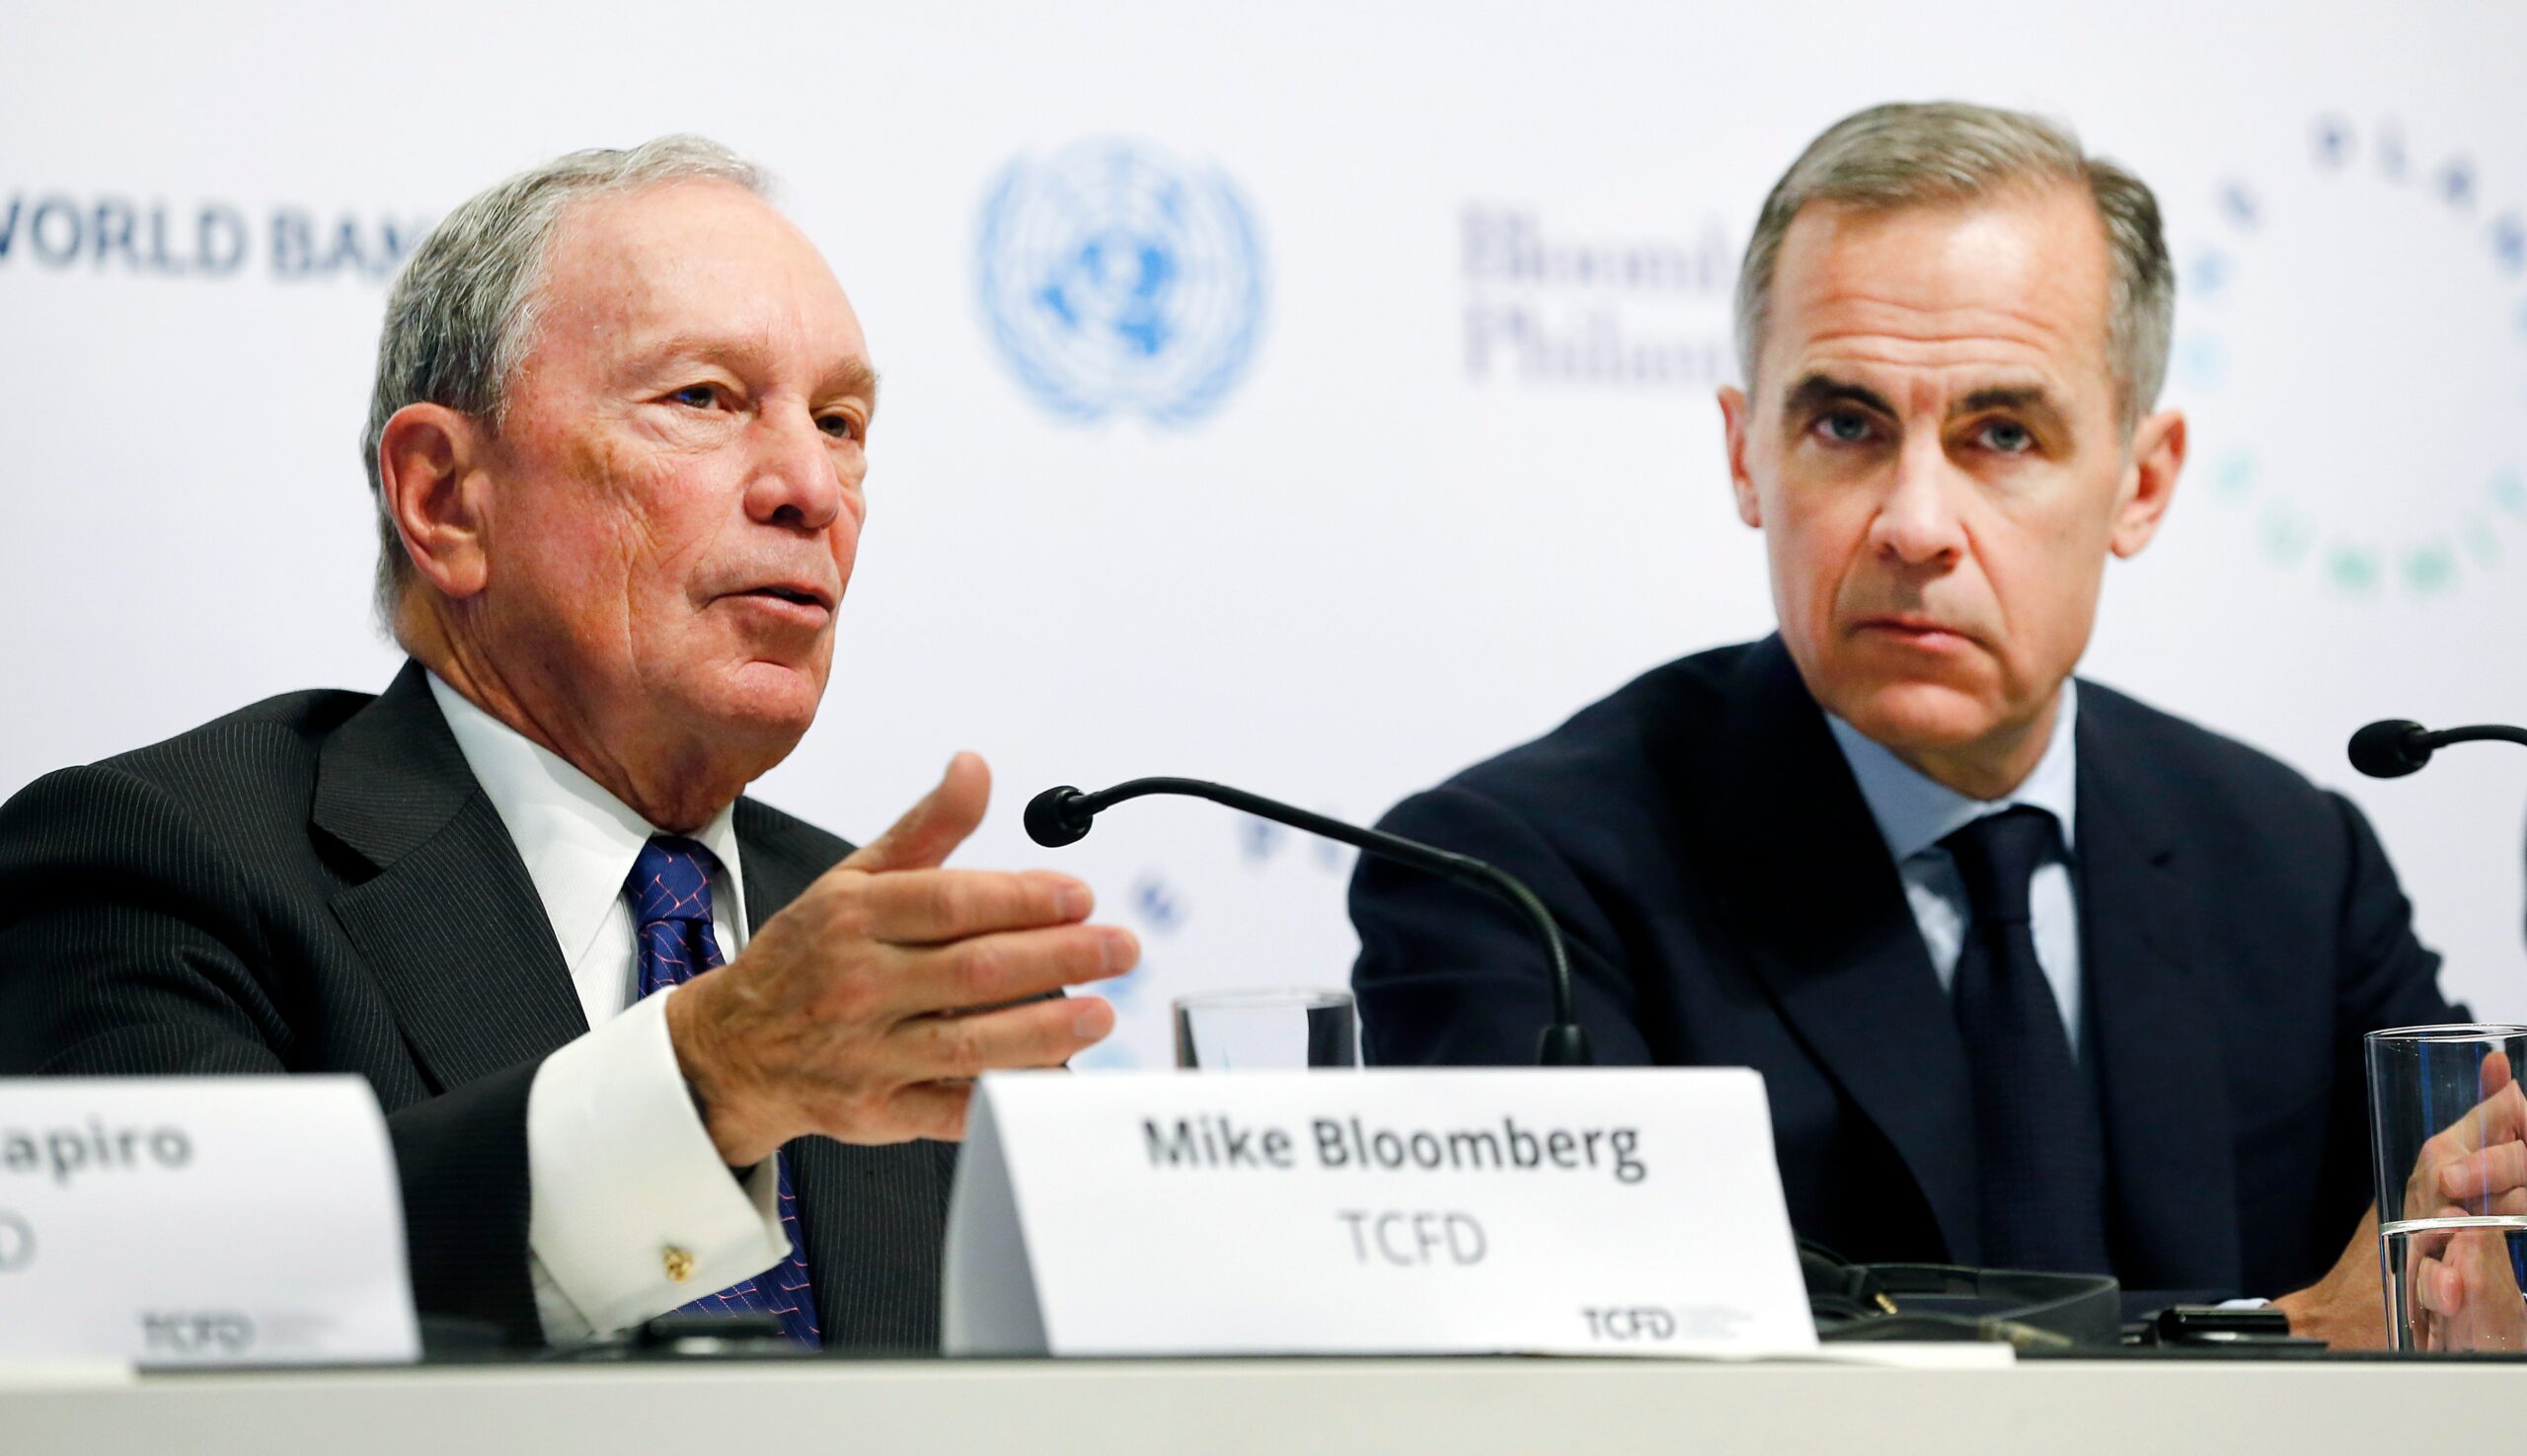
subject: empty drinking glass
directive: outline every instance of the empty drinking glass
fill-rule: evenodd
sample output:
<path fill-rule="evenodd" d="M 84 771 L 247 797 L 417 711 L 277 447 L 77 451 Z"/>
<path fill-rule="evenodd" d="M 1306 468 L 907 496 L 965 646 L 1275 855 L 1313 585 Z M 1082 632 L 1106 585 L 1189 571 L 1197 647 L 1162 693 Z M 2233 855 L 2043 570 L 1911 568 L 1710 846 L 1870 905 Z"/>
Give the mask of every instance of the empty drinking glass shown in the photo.
<path fill-rule="evenodd" d="M 1358 1064 L 1356 1024 L 1352 996 L 1339 989 L 1288 988 L 1212 993 L 1180 998 L 1174 1002 L 1176 1060 L 1180 1069 L 1215 1070 L 1352 1068 Z"/>

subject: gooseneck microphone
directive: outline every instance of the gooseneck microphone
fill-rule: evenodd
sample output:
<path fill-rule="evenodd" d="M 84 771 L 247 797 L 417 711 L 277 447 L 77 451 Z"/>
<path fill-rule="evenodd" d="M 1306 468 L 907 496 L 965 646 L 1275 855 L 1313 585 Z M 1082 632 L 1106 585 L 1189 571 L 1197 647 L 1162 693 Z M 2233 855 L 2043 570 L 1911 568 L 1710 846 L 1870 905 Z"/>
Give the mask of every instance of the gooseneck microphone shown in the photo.
<path fill-rule="evenodd" d="M 1097 814 L 1116 804 L 1150 795 L 1183 796 L 1206 800 L 1402 863 L 1506 900 L 1524 913 L 1546 951 L 1551 967 L 1554 1022 L 1540 1035 L 1537 1062 L 1546 1066 L 1585 1066 L 1593 1062 L 1586 1036 L 1574 1018 L 1570 975 L 1564 940 L 1550 911 L 1522 881 L 1491 864 L 1378 830 L 1363 828 L 1224 785 L 1183 778 L 1153 777 L 1127 781 L 1091 795 L 1070 786 L 1052 787 L 1031 800 L 1023 823 L 1032 839 L 1041 846 L 1058 849 L 1086 836 Z"/>
<path fill-rule="evenodd" d="M 2411 721 L 2389 720 L 2370 724 L 2357 730 L 2348 741 L 2347 754 L 2353 766 L 2367 776 L 2382 778 L 2402 777 L 2417 771 L 2429 761 L 2438 747 L 2457 742 L 2496 740 L 2527 745 L 2527 729 L 2502 725 L 2479 725 L 2432 731 Z"/>

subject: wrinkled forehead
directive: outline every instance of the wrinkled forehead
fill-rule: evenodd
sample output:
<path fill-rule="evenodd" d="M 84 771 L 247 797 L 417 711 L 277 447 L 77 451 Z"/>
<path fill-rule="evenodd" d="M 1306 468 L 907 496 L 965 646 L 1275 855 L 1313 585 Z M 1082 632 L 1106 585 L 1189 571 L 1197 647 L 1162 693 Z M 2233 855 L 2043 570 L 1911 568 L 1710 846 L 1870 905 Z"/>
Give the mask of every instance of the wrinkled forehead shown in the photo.
<path fill-rule="evenodd" d="M 866 345 L 856 313 L 817 249 L 793 223 L 761 198 L 729 182 L 707 180 L 674 182 L 584 200 L 564 213 L 549 244 L 538 301 L 538 353 L 559 343 L 605 358 L 638 355 L 669 340 L 767 352 L 811 374 L 827 374 L 848 361 L 866 362 Z"/>
<path fill-rule="evenodd" d="M 2111 395 L 2110 263 L 2102 222 L 2084 191 L 2047 185 L 1957 202 L 1882 207 L 1818 202 L 1800 210 L 1784 238 L 1774 280 L 1771 320 L 1760 373 L 1774 397 L 1820 370 L 1844 369 L 1901 373 L 1968 391 L 1997 383 L 2039 383 L 2056 391 Z"/>

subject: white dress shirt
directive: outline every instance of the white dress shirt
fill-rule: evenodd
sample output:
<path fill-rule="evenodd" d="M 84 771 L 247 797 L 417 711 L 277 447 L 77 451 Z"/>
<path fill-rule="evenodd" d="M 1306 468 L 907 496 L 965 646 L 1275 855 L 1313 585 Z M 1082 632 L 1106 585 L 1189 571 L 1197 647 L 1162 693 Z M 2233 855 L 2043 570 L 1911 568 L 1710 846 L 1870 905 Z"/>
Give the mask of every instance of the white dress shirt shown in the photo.
<path fill-rule="evenodd" d="M 2081 1043 L 2082 970 L 2079 911 L 2068 858 L 2075 846 L 2076 768 L 2074 738 L 2076 684 L 2066 679 L 2052 734 L 2037 765 L 2018 788 L 2000 800 L 1979 801 L 1938 784 L 1829 713 L 1829 725 L 1901 875 L 1906 896 L 1943 989 L 1951 989 L 1971 921 L 1965 890 L 1952 854 L 1939 846 L 1942 839 L 1979 817 L 2024 805 L 2051 813 L 2060 828 L 2060 849 L 2035 870 L 2029 887 L 2031 926 L 2038 960 L 2055 995 L 2076 1059 Z"/>
<path fill-rule="evenodd" d="M 656 829 L 577 769 L 498 721 L 432 675 L 428 684 L 468 765 L 514 842 L 541 900 L 591 1030 L 546 1058 L 533 1081 L 526 1110 L 530 1189 L 530 1268 L 546 1338 L 559 1345 L 612 1333 L 760 1273 L 789 1256 L 789 1241 L 778 1214 L 775 1164 L 769 1159 L 742 1182 L 731 1176 L 709 1137 L 676 1062 L 663 1011 L 673 987 L 637 1000 L 638 935 L 623 888 L 637 858 Z M 711 882 L 714 932 L 725 957 L 734 958 L 747 936 L 741 866 L 730 806 L 692 836 L 718 860 Z M 686 1281 L 668 1278 L 669 1251 L 691 1259 Z"/>

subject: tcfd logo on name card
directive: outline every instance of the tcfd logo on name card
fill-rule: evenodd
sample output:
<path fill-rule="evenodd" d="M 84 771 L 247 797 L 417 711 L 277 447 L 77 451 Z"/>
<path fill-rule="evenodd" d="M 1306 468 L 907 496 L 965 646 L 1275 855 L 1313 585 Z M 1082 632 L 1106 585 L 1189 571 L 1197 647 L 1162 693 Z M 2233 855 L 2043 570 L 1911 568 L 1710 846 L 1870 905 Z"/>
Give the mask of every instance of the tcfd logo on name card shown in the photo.
<path fill-rule="evenodd" d="M 2170 383 L 2191 401 L 2195 455 L 2221 507 L 2248 513 L 2262 562 L 2341 599 L 2431 601 L 2486 582 L 2527 547 L 2527 455 L 2515 444 L 2527 405 L 2527 217 L 2513 192 L 2447 143 L 2410 140 L 2398 122 L 2318 116 L 2299 164 L 2224 179 L 2204 226 L 2179 251 L 2181 319 Z"/>
<path fill-rule="evenodd" d="M 1253 213 L 1227 178 L 1215 170 L 1191 166 L 1143 143 L 1108 139 L 1081 142 L 1043 159 L 1020 158 L 995 181 L 981 212 L 976 255 L 982 314 L 1003 361 L 1045 409 L 1082 422 L 1129 413 L 1169 426 L 1189 423 L 1215 409 L 1252 361 L 1265 307 L 1264 261 Z"/>

